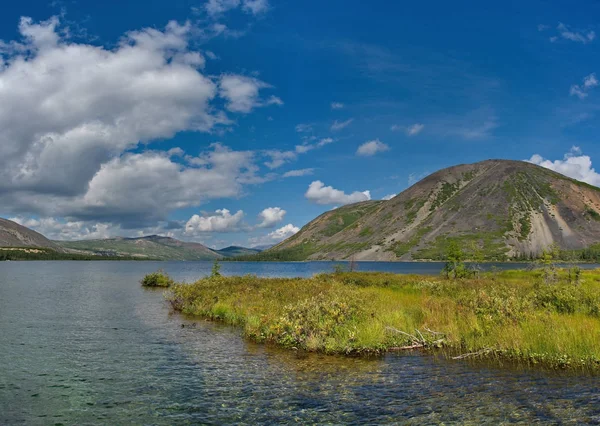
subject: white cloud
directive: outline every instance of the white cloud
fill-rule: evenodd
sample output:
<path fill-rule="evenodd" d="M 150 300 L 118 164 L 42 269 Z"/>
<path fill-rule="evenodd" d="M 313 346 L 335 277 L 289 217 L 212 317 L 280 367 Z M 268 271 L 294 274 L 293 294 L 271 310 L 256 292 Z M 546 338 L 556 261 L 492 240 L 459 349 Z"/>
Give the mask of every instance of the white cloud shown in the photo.
<path fill-rule="evenodd" d="M 215 210 L 216 215 L 206 216 L 193 215 L 187 222 L 185 226 L 185 233 L 189 235 L 195 235 L 200 233 L 217 232 L 228 232 L 237 231 L 245 213 L 241 210 L 232 215 L 229 210 L 225 209 Z"/>
<path fill-rule="evenodd" d="M 398 194 L 389 194 L 385 196 L 381 199 L 384 200 L 389 200 L 395 197 Z"/>
<path fill-rule="evenodd" d="M 359 191 L 348 194 L 340 190 L 335 189 L 330 186 L 325 186 L 323 182 L 319 181 L 313 181 L 305 194 L 305 197 L 312 202 L 323 205 L 334 204 L 342 205 L 347 204 L 370 200 L 371 199 L 370 191 L 357 192 Z"/>
<path fill-rule="evenodd" d="M 244 10 L 254 15 L 262 14 L 269 10 L 270 6 L 268 0 L 243 0 L 243 10 Z"/>
<path fill-rule="evenodd" d="M 389 146 L 382 142 L 378 138 L 364 143 L 357 148 L 356 154 L 362 156 L 372 156 L 379 152 L 384 152 L 390 150 Z"/>
<path fill-rule="evenodd" d="M 596 37 L 595 31 L 587 31 L 575 30 L 571 29 L 564 24 L 559 22 L 557 26 L 557 30 L 560 36 L 564 39 L 585 44 L 593 41 Z M 550 40 L 555 42 L 556 40 Z"/>
<path fill-rule="evenodd" d="M 592 73 L 587 76 L 583 78 L 583 83 L 580 85 L 572 85 L 570 89 L 570 96 L 576 96 L 580 99 L 583 99 L 588 96 L 588 92 L 599 84 L 595 73 Z"/>
<path fill-rule="evenodd" d="M 295 152 L 291 151 L 269 150 L 264 151 L 264 154 L 271 158 L 271 160 L 264 163 L 268 168 L 273 169 L 280 167 L 286 163 L 294 160 L 297 158 L 297 154 Z"/>
<path fill-rule="evenodd" d="M 12 217 L 10 220 L 32 229 L 53 240 L 99 239 L 107 238 L 119 231 L 120 229 L 109 224 L 101 223 L 88 223 L 81 221 L 65 221 L 50 217 L 46 218 L 33 219 L 33 218 L 26 219 L 22 217 Z"/>
<path fill-rule="evenodd" d="M 314 170 L 313 168 L 306 168 L 304 169 L 298 169 L 289 171 L 284 173 L 283 176 L 284 178 L 291 177 L 299 177 L 313 174 Z"/>
<path fill-rule="evenodd" d="M 335 120 L 331 126 L 331 130 L 334 131 L 338 131 L 343 129 L 350 125 L 353 121 L 353 117 L 349 119 L 344 121 L 341 121 Z"/>
<path fill-rule="evenodd" d="M 343 109 L 345 105 L 343 103 L 339 102 L 332 102 L 331 105 L 331 109 L 335 110 L 339 109 Z"/>
<path fill-rule="evenodd" d="M 416 123 L 409 126 L 403 126 L 395 124 L 390 127 L 390 130 L 396 132 L 394 131 L 398 131 L 402 130 L 405 131 L 408 136 L 414 136 L 418 134 L 423 130 L 425 126 L 420 123 Z"/>
<path fill-rule="evenodd" d="M 312 130 L 312 124 L 307 124 L 299 123 L 301 124 L 297 124 L 295 127 L 296 132 L 301 133 L 311 132 Z"/>
<path fill-rule="evenodd" d="M 206 12 L 213 17 L 224 13 L 230 10 L 238 8 L 241 4 L 243 11 L 254 15 L 258 15 L 266 12 L 270 8 L 268 0 L 209 0 L 205 6 Z"/>
<path fill-rule="evenodd" d="M 323 147 L 324 146 L 332 143 L 336 141 L 332 138 L 328 137 L 327 138 L 323 138 L 321 139 L 317 142 L 313 144 L 306 142 L 304 144 L 295 146 L 295 151 L 300 154 L 302 154 L 314 149 Z"/>
<path fill-rule="evenodd" d="M 216 126 L 230 124 L 229 118 L 212 103 L 220 91 L 227 99 L 230 110 L 245 112 L 260 103 L 280 103 L 275 97 L 261 102 L 258 90 L 268 84 L 228 73 L 219 78 L 219 85 L 201 73 L 203 62 L 201 54 L 189 48 L 189 40 L 195 29 L 189 24 L 169 23 L 163 31 L 151 28 L 128 32 L 114 49 L 73 42 L 60 35 L 58 17 L 38 24 L 25 17 L 19 26 L 23 40 L 3 44 L 0 72 L 0 202 L 8 213 L 52 217 L 65 216 L 77 221 L 114 221 L 128 224 L 163 219 L 174 209 L 196 205 L 209 199 L 240 195 L 243 185 L 265 181 L 258 176 L 253 153 L 244 151 L 233 151 L 217 143 L 197 157 L 186 157 L 181 149 L 175 148 L 166 153 L 152 152 L 130 153 L 142 143 L 170 138 L 180 131 L 211 132 Z M 186 159 L 174 161 L 171 156 Z"/>
<path fill-rule="evenodd" d="M 259 213 L 260 223 L 256 226 L 259 228 L 267 228 L 272 227 L 283 220 L 286 214 L 286 210 L 284 210 L 278 207 L 270 207 L 265 209 Z"/>
<path fill-rule="evenodd" d="M 298 232 L 301 229 L 291 224 L 288 224 L 271 232 L 266 235 L 259 237 L 253 237 L 248 240 L 250 246 L 253 247 L 267 245 L 269 246 L 273 244 L 281 241 L 290 237 Z"/>
<path fill-rule="evenodd" d="M 300 229 L 292 224 L 288 224 L 268 234 L 268 237 L 273 241 L 280 241 L 290 237 L 300 231 Z"/>
<path fill-rule="evenodd" d="M 563 159 L 554 161 L 548 160 L 537 154 L 534 155 L 527 161 L 555 171 L 572 178 L 586 183 L 600 187 L 600 173 L 597 173 L 592 166 L 591 158 L 587 155 L 583 155 L 579 147 L 574 146 L 568 153 L 564 155 Z"/>
<path fill-rule="evenodd" d="M 428 171 L 419 174 L 415 173 L 411 173 L 408 178 L 408 185 L 411 186 L 418 182 L 422 179 L 430 174 Z"/>
<path fill-rule="evenodd" d="M 318 147 L 321 147 L 329 144 L 334 142 L 334 139 L 327 137 L 328 138 L 324 138 L 320 139 L 318 143 L 317 144 Z"/>
<path fill-rule="evenodd" d="M 268 105 L 276 105 L 280 106 L 284 105 L 284 102 L 279 97 L 275 96 L 271 96 L 266 100 L 265 104 Z"/>
<path fill-rule="evenodd" d="M 424 129 L 424 125 L 420 123 L 415 123 L 407 128 L 407 133 L 409 136 L 413 136 L 418 134 Z"/>
<path fill-rule="evenodd" d="M 283 101 L 276 96 L 272 96 L 265 101 L 260 99 L 259 94 L 259 90 L 272 87 L 271 86 L 255 78 L 238 75 L 228 74 L 221 76 L 219 83 L 219 95 L 228 101 L 226 107 L 230 112 L 249 113 L 255 108 L 274 104 L 279 105 L 283 105 Z"/>

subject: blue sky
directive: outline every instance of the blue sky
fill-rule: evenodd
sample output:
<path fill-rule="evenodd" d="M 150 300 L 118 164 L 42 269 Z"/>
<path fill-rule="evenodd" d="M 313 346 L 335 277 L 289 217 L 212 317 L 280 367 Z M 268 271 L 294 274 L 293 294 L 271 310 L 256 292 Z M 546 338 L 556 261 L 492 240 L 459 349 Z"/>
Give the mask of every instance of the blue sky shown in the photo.
<path fill-rule="evenodd" d="M 4 5 L 0 21 L 0 167 L 0 214 L 37 229 L 52 238 L 67 239 L 160 233 L 213 246 L 272 244 L 289 235 L 321 213 L 342 204 L 397 194 L 420 178 L 443 167 L 493 158 L 529 160 L 599 186 L 600 180 L 591 163 L 600 156 L 597 138 L 600 94 L 596 72 L 600 78 L 599 2 L 534 2 L 373 2 L 355 1 L 303 2 L 264 0 L 53 2 L 24 0 Z"/>

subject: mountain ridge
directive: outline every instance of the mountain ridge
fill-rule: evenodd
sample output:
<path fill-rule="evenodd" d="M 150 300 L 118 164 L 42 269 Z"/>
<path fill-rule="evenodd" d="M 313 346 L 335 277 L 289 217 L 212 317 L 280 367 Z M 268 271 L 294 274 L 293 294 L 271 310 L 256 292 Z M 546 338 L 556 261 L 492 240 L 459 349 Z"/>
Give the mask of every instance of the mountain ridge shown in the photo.
<path fill-rule="evenodd" d="M 476 163 L 456 165 L 433 173 L 389 200 L 369 201 L 344 206 L 322 214 L 306 225 L 295 235 L 266 251 L 264 255 L 278 255 L 296 260 L 340 259 L 373 260 L 442 260 L 448 242 L 456 241 L 469 252 L 482 254 L 486 260 L 506 260 L 517 256 L 538 254 L 545 248 L 555 243 L 565 250 L 581 249 L 600 242 L 600 189 L 530 163 L 511 160 L 488 160 Z"/>

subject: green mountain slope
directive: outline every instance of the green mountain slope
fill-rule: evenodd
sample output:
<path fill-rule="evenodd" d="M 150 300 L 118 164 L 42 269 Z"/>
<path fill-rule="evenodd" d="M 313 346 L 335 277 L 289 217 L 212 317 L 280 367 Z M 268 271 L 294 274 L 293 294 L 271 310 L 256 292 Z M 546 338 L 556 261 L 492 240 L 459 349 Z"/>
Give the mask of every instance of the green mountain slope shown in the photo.
<path fill-rule="evenodd" d="M 387 260 L 439 259 L 444 257 L 446 247 L 450 241 L 457 241 L 466 252 L 478 253 L 488 260 L 501 260 L 521 255 L 536 254 L 554 242 L 564 249 L 581 249 L 600 242 L 600 189 L 526 162 L 502 160 L 490 160 L 479 163 L 457 166 L 441 170 L 429 176 L 388 201 L 371 201 L 345 206 L 325 213 L 303 227 L 299 233 L 261 254 L 260 258 L 274 258 L 282 260 L 328 259 Z"/>
<path fill-rule="evenodd" d="M 247 248 L 238 246 L 230 246 L 225 248 L 213 251 L 220 254 L 225 257 L 229 257 L 244 256 L 257 254 L 262 251 L 258 249 Z"/>
<path fill-rule="evenodd" d="M 172 238 L 153 235 L 139 238 L 114 238 L 99 240 L 61 241 L 54 241 L 60 246 L 80 253 L 91 254 L 130 256 L 163 260 L 210 260 L 219 259 L 224 256 L 198 243 L 192 243 L 180 241 Z"/>

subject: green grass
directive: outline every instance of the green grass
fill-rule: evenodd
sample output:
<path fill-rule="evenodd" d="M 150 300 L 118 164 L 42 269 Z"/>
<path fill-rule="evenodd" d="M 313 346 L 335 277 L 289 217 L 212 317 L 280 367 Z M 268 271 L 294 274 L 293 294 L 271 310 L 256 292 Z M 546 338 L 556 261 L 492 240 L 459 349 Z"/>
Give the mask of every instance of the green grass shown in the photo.
<path fill-rule="evenodd" d="M 446 260 L 446 255 L 449 245 L 455 243 L 463 249 L 467 258 L 472 260 L 474 257 L 473 248 L 478 246 L 481 258 L 487 261 L 504 261 L 508 259 L 506 253 L 508 249 L 502 238 L 504 233 L 503 229 L 495 232 L 483 232 L 453 236 L 440 236 L 428 246 L 416 251 L 413 255 L 413 259 Z"/>
<path fill-rule="evenodd" d="M 215 277 L 202 279 L 193 284 L 175 284 L 166 295 L 174 309 L 183 313 L 220 321 L 241 327 L 247 337 L 259 342 L 271 343 L 291 348 L 335 354 L 357 354 L 380 353 L 413 344 L 415 339 L 399 332 L 422 337 L 427 349 L 438 351 L 448 356 L 482 351 L 479 356 L 496 360 L 511 360 L 527 365 L 600 371 L 600 270 L 583 272 L 580 285 L 570 282 L 566 271 L 559 271 L 559 282 L 551 285 L 543 284 L 541 272 L 510 271 L 483 275 L 477 279 L 453 281 L 427 276 L 350 272 L 318 275 L 312 278 Z"/>
<path fill-rule="evenodd" d="M 596 221 L 600 221 L 600 213 L 599 213 L 595 210 L 592 208 L 588 206 L 586 206 L 586 212 L 592 219 Z"/>
<path fill-rule="evenodd" d="M 166 288 L 171 286 L 174 284 L 174 280 L 167 275 L 164 271 L 160 270 L 159 271 L 145 275 L 140 282 L 143 287 L 159 287 Z"/>

